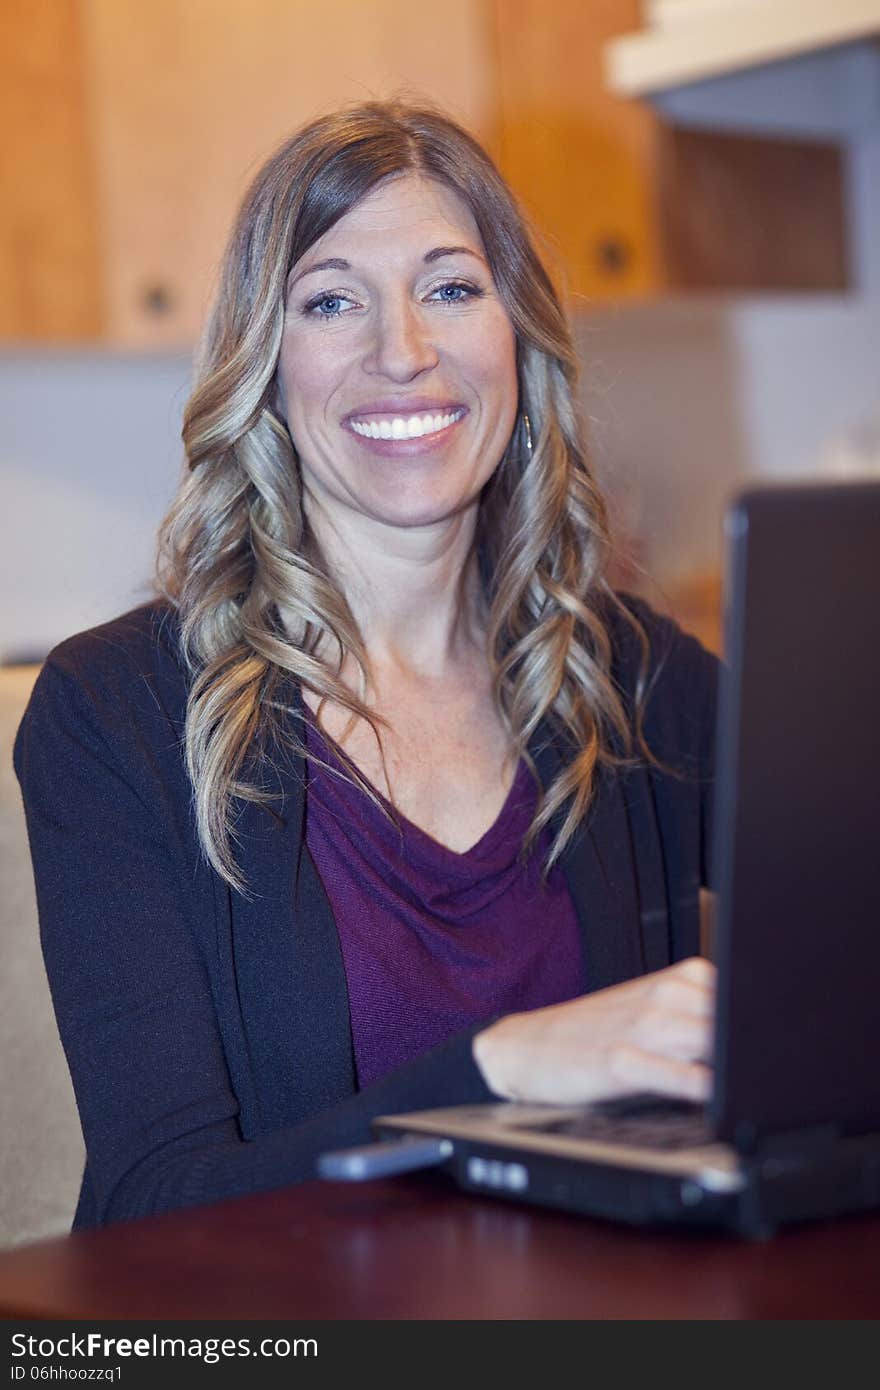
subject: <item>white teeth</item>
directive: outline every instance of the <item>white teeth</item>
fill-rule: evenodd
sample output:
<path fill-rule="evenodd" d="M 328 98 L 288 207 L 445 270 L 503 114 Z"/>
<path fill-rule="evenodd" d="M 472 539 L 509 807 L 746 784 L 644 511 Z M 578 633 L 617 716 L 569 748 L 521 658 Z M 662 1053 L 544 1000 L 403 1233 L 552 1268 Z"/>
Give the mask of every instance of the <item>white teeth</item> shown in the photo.
<path fill-rule="evenodd" d="M 376 421 L 351 421 L 351 429 L 361 436 L 370 438 L 402 440 L 423 437 L 437 432 L 447 427 L 462 417 L 464 410 L 457 410 L 443 414 L 414 416 L 408 418 L 398 417 Z"/>

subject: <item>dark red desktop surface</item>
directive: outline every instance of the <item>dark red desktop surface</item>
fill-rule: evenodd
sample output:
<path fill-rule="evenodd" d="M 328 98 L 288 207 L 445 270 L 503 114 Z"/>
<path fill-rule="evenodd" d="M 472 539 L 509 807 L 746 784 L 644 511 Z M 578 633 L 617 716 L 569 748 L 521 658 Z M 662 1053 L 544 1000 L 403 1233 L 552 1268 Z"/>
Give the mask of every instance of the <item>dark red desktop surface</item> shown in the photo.
<path fill-rule="evenodd" d="M 34 1244 L 0 1254 L 0 1310 L 5 1318 L 404 1319 L 869 1319 L 880 1317 L 880 1214 L 790 1227 L 766 1242 L 750 1243 L 717 1233 L 652 1232 L 457 1192 L 435 1177 L 422 1175 L 362 1185 L 315 1183 Z"/>

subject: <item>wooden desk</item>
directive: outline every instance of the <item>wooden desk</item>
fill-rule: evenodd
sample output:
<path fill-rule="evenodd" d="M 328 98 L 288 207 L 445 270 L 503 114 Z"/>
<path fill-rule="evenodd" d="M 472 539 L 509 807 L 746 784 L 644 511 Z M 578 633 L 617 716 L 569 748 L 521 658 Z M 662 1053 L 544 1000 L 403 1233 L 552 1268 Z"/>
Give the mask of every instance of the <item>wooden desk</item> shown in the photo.
<path fill-rule="evenodd" d="M 752 1244 L 716 1234 L 655 1233 L 459 1194 L 434 1175 L 363 1185 L 317 1183 L 58 1239 L 0 1254 L 0 1311 L 6 1318 L 419 1319 L 874 1319 L 880 1316 L 880 1215 L 789 1228 L 767 1243 Z"/>

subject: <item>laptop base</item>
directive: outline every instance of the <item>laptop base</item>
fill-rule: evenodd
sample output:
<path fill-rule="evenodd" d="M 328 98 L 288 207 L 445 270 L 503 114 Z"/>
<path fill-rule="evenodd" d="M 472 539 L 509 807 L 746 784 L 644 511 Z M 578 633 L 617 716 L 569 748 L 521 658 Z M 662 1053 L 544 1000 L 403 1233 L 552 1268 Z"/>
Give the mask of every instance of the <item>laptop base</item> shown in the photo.
<path fill-rule="evenodd" d="M 726 1231 L 748 1239 L 767 1239 L 782 1226 L 880 1209 L 880 1134 L 839 1139 L 821 1152 L 748 1159 L 721 1145 L 712 1150 L 726 1161 L 716 1166 L 705 1160 L 709 1150 L 683 1151 L 674 1158 L 638 1151 L 609 1153 L 604 1161 L 584 1143 L 579 1151 L 561 1152 L 557 1139 L 518 1125 L 506 1140 L 491 1117 L 517 1106 L 484 1106 L 493 1136 L 479 1136 L 478 1106 L 379 1118 L 373 1126 L 377 1136 L 387 1141 L 432 1134 L 451 1143 L 451 1151 L 438 1170 L 466 1191 L 644 1227 L 702 1228 Z"/>

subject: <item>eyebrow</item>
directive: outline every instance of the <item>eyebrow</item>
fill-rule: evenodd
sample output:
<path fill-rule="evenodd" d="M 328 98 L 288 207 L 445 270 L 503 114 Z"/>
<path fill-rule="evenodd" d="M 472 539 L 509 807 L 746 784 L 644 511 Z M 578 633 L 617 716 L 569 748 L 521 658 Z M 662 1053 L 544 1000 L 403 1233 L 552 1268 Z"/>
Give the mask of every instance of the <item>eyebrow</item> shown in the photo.
<path fill-rule="evenodd" d="M 465 254 L 473 257 L 481 261 L 486 264 L 484 257 L 469 247 L 463 246 L 443 247 L 441 246 L 433 249 L 425 254 L 423 260 L 425 264 L 429 264 L 441 258 L 458 254 Z"/>
<path fill-rule="evenodd" d="M 329 270 L 348 271 L 352 269 L 351 264 L 343 258 L 332 257 L 308 266 L 299 272 L 290 282 L 290 289 L 302 278 L 308 275 Z M 432 264 L 442 258 L 460 254 L 469 255 L 487 265 L 484 257 L 471 248 L 464 246 L 455 246 L 447 247 L 436 247 L 425 253 L 422 259 L 424 264 Z"/>

